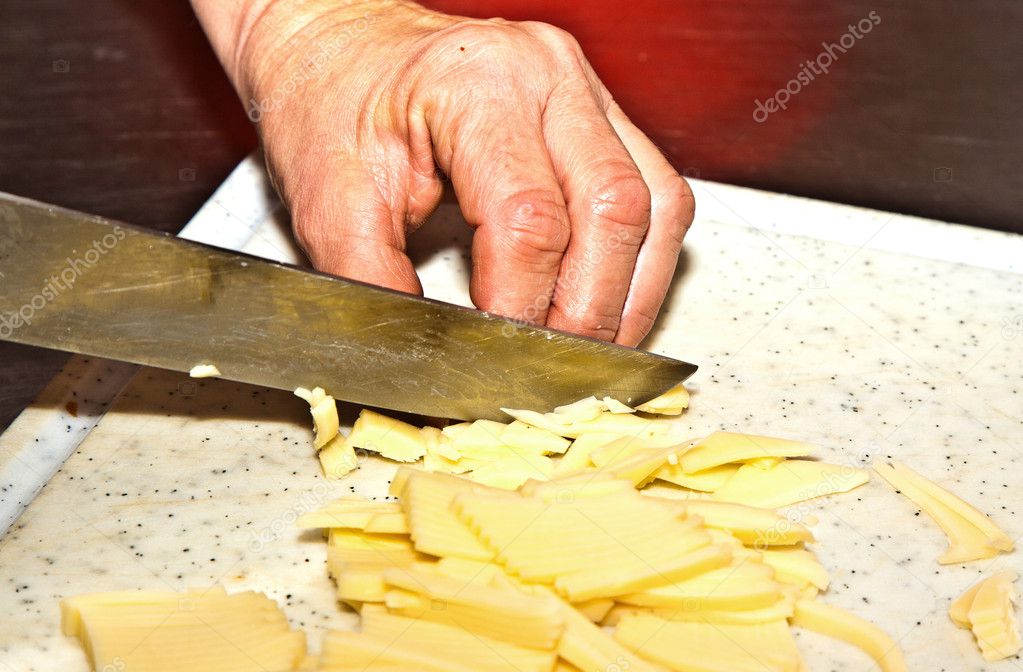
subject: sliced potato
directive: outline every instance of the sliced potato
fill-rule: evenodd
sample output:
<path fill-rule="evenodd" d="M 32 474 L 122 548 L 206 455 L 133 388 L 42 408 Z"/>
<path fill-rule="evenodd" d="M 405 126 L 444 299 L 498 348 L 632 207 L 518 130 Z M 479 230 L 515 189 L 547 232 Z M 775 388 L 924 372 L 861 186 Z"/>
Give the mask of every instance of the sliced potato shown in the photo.
<path fill-rule="evenodd" d="M 337 434 L 320 449 L 317 456 L 320 462 L 323 473 L 329 479 L 338 479 L 348 474 L 358 466 L 358 458 L 350 442 L 342 434 Z"/>
<path fill-rule="evenodd" d="M 520 449 L 533 449 L 545 455 L 564 454 L 572 442 L 553 432 L 530 425 L 521 421 L 515 420 L 506 426 L 501 436 L 504 443 L 509 446 Z"/>
<path fill-rule="evenodd" d="M 805 525 L 790 520 L 772 510 L 731 503 L 702 500 L 670 500 L 662 498 L 655 498 L 664 505 L 700 518 L 706 526 L 730 532 L 744 544 L 759 549 L 776 546 L 786 546 L 803 542 L 813 541 L 813 535 Z"/>
<path fill-rule="evenodd" d="M 476 634 L 523 647 L 541 650 L 554 650 L 564 628 L 564 615 L 558 601 L 547 595 L 535 595 L 504 586 L 496 587 L 478 582 L 467 583 L 441 572 L 419 568 L 395 569 L 384 570 L 384 580 L 390 586 L 384 601 L 391 613 L 417 619 L 423 619 L 466 629 Z"/>
<path fill-rule="evenodd" d="M 1002 571 L 979 581 L 953 602 L 949 611 L 950 618 L 960 627 L 971 630 L 985 660 L 991 662 L 1008 658 L 1019 653 L 1023 645 L 1013 607 L 1018 597 L 1013 584 L 1019 578 L 1014 571 Z"/>
<path fill-rule="evenodd" d="M 897 466 L 875 462 L 873 469 L 895 489 L 913 501 L 939 525 L 949 538 L 949 549 L 937 559 L 940 564 L 955 564 L 994 557 L 1000 552 L 1012 550 L 1013 544 L 1012 539 L 982 513 L 964 501 L 925 479 L 901 464 Z"/>
<path fill-rule="evenodd" d="M 811 454 L 814 450 L 813 446 L 806 443 L 779 438 L 723 431 L 716 431 L 698 442 L 681 458 L 679 463 L 683 471 L 691 474 L 726 464 L 764 458 L 803 457 Z"/>
<path fill-rule="evenodd" d="M 785 619 L 759 624 L 739 625 L 735 624 L 670 621 L 648 613 L 635 612 L 621 615 L 614 637 L 626 646 L 671 669 L 683 672 L 764 672 L 764 670 L 797 672 L 802 666 L 802 661 Z"/>
<path fill-rule="evenodd" d="M 198 378 L 219 377 L 222 375 L 219 369 L 214 364 L 199 364 L 192 367 L 189 372 L 189 376 L 193 378 Z"/>
<path fill-rule="evenodd" d="M 635 407 L 639 411 L 646 413 L 665 415 L 679 415 L 689 406 L 690 396 L 688 391 L 681 382 L 661 395 Z"/>
<path fill-rule="evenodd" d="M 502 408 L 501 410 L 514 418 L 527 424 L 547 430 L 565 438 L 575 438 L 590 433 L 606 433 L 622 435 L 652 435 L 668 433 L 671 428 L 669 424 L 628 414 L 614 413 L 604 411 L 594 418 L 580 421 L 576 420 L 565 422 L 565 416 L 552 413 L 544 414 L 533 411 Z"/>
<path fill-rule="evenodd" d="M 655 477 L 660 480 L 700 492 L 715 492 L 724 486 L 740 468 L 740 464 L 725 464 L 692 473 L 686 473 L 679 464 L 665 464 L 656 472 Z"/>
<path fill-rule="evenodd" d="M 869 474 L 864 470 L 845 465 L 836 465 L 801 459 L 779 460 L 769 467 L 759 464 L 745 464 L 723 485 L 714 491 L 713 500 L 733 502 L 764 508 L 777 508 L 836 493 L 847 492 L 869 481 Z M 766 458 L 774 461 L 779 458 Z"/>
<path fill-rule="evenodd" d="M 352 448 L 368 450 L 398 462 L 414 462 L 425 456 L 429 440 L 419 428 L 391 417 L 363 408 L 354 424 L 347 441 Z"/>
<path fill-rule="evenodd" d="M 847 642 L 861 649 L 875 660 L 882 672 L 907 672 L 907 667 L 900 648 L 893 639 L 873 624 L 841 609 L 813 600 L 801 599 L 796 602 L 795 609 L 791 622 L 794 626 L 804 628 L 832 638 Z"/>
<path fill-rule="evenodd" d="M 558 407 L 554 409 L 554 415 L 563 417 L 565 423 L 590 421 L 595 419 L 601 415 L 606 409 L 605 404 L 601 401 L 591 396 L 570 404 Z"/>
<path fill-rule="evenodd" d="M 318 450 L 324 446 L 339 433 L 339 421 L 335 399 L 326 393 L 323 388 L 317 387 L 312 390 L 300 387 L 293 391 L 295 395 L 305 400 L 310 406 L 310 411 L 313 418 L 315 435 L 314 442 L 314 447 Z"/>
<path fill-rule="evenodd" d="M 306 646 L 304 633 L 291 630 L 286 617 L 275 602 L 259 593 L 245 592 L 228 595 L 221 587 L 192 591 L 181 593 L 166 591 L 130 591 L 90 594 L 67 598 L 61 601 L 62 632 L 79 639 L 94 670 L 135 669 L 158 672 L 188 669 L 200 672 L 241 672 L 251 670 L 254 658 L 267 670 L 296 670 L 305 659 Z"/>

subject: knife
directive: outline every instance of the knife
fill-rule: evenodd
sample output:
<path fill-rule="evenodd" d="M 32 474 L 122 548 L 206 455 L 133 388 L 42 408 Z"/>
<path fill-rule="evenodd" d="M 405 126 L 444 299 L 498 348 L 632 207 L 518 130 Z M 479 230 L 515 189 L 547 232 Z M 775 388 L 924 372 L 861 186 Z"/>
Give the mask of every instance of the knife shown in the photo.
<path fill-rule="evenodd" d="M 697 366 L 639 350 L 526 324 L 475 310 L 388 290 L 190 241 L 0 192 L 0 339 L 185 372 L 198 364 L 214 364 L 224 378 L 279 389 L 320 386 L 337 398 L 364 405 L 454 419 L 501 419 L 500 406 L 545 411 L 590 395 L 614 397 L 629 404 L 644 402 L 691 376 Z"/>

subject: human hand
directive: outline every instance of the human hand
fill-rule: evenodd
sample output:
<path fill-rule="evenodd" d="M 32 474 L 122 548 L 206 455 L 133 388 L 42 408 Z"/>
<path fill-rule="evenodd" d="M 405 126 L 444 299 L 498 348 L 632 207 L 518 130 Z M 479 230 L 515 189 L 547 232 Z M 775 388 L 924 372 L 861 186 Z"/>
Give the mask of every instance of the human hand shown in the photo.
<path fill-rule="evenodd" d="M 450 178 L 466 221 L 473 227 L 471 298 L 477 307 L 509 317 L 635 346 L 649 330 L 661 306 L 695 208 L 691 190 L 651 142 L 615 104 L 570 35 L 550 25 L 453 17 L 395 0 L 359 3 L 342 0 L 256 0 L 235 15 L 231 30 L 211 30 L 207 0 L 193 0 L 215 45 L 258 126 L 274 183 L 292 213 L 296 235 L 317 269 L 415 294 L 422 289 L 405 249 L 406 237 L 426 220 L 442 196 L 441 170 Z"/>

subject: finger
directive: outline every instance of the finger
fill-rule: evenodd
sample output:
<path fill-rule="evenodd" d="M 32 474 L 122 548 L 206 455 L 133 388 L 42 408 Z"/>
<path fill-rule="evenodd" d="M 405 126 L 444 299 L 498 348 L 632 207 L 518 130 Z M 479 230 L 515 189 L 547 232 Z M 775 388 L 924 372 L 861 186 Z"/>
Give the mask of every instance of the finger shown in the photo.
<path fill-rule="evenodd" d="M 639 168 L 651 194 L 651 213 L 650 226 L 639 253 L 615 342 L 634 347 L 648 334 L 658 314 L 672 280 L 685 236 L 694 218 L 695 204 L 693 194 L 687 182 L 676 172 L 650 139 L 632 123 L 614 102 L 609 105 L 608 118 Z"/>
<path fill-rule="evenodd" d="M 449 175 L 466 221 L 476 229 L 473 240 L 470 292 L 473 303 L 481 309 L 533 323 L 543 324 L 547 318 L 550 299 L 570 234 L 569 222 L 564 200 L 540 132 L 539 112 L 507 108 L 491 101 L 487 104 L 465 106 L 467 111 L 452 122 L 437 118 L 433 135 L 443 140 L 436 145 L 438 162 Z"/>
<path fill-rule="evenodd" d="M 347 157 L 332 162 L 316 173 L 318 177 L 305 177 L 295 195 L 289 198 L 297 238 L 316 268 L 328 273 L 413 294 L 422 294 L 422 288 L 411 261 L 405 252 L 405 235 L 409 214 L 409 197 L 404 188 L 391 189 L 379 170 L 373 170 L 369 165 L 355 157 Z M 422 198 L 419 207 L 410 212 L 420 214 L 429 207 L 428 198 Z"/>
<path fill-rule="evenodd" d="M 571 239 L 560 269 L 552 307 L 547 322 L 549 326 L 611 341 L 618 332 L 638 253 L 650 222 L 650 193 L 640 171 L 608 120 L 585 78 L 581 77 L 564 85 L 552 95 L 544 114 L 544 135 L 566 200 L 572 228 Z"/>

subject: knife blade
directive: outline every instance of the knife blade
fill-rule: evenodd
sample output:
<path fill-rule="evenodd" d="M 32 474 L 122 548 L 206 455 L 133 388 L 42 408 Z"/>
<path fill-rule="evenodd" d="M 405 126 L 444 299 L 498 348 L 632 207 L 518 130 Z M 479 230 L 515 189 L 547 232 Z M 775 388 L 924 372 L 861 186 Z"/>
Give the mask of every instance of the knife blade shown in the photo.
<path fill-rule="evenodd" d="M 501 419 L 501 406 L 543 411 L 593 394 L 637 403 L 650 399 L 689 377 L 698 367 L 682 361 L 519 322 L 467 308 L 392 291 L 190 241 L 0 192 L 0 339 L 180 371 L 201 363 L 215 364 L 223 378 L 280 389 L 321 386 L 337 398 L 365 405 L 454 419 Z"/>

